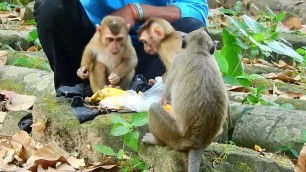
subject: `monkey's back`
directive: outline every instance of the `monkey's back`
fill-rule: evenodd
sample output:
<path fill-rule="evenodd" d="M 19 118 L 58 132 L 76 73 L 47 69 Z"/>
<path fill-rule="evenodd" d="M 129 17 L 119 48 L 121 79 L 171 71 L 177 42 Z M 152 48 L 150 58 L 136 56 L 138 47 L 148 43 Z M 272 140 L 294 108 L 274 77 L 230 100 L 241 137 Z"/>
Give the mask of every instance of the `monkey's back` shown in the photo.
<path fill-rule="evenodd" d="M 186 140 L 186 143 L 190 144 L 190 148 L 203 148 L 208 146 L 221 129 L 227 114 L 228 100 L 223 81 L 216 62 L 213 56 L 204 51 L 199 47 L 188 47 L 177 55 L 173 70 L 176 72 L 176 76 L 173 82 L 171 94 L 173 113 Z"/>

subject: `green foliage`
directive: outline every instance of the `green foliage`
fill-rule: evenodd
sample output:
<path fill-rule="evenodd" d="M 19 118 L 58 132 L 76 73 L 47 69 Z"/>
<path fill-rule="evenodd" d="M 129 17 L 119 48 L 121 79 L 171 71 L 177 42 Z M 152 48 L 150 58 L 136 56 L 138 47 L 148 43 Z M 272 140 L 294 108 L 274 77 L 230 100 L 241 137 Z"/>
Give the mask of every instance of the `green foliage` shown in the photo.
<path fill-rule="evenodd" d="M 137 113 L 132 115 L 132 118 L 130 122 L 129 122 L 122 118 L 118 115 L 113 115 L 111 116 L 111 120 L 113 124 L 113 126 L 110 133 L 112 136 L 119 136 L 123 137 L 123 148 L 118 151 L 118 153 L 115 153 L 113 149 L 107 146 L 103 145 L 94 145 L 95 150 L 104 154 L 112 156 L 116 156 L 121 162 L 121 164 L 123 167 L 121 171 L 143 170 L 147 169 L 147 165 L 136 156 L 134 155 L 138 150 L 138 148 L 139 132 L 135 129 L 148 123 L 148 114 L 146 113 Z M 124 158 L 124 155 L 128 154 L 125 149 L 126 146 L 130 148 L 130 149 L 134 151 L 134 154 L 132 154 L 130 159 Z"/>
<path fill-rule="evenodd" d="M 34 28 L 33 30 L 29 32 L 27 40 L 30 42 L 32 42 L 39 48 L 41 48 L 41 44 L 39 40 L 37 29 L 38 28 Z"/>
<path fill-rule="evenodd" d="M 296 149 L 294 148 L 290 145 L 286 145 L 282 146 L 277 146 L 276 149 L 281 152 L 288 153 L 289 153 L 295 157 L 296 158 L 298 158 L 298 154 L 299 155 Z"/>
<path fill-rule="evenodd" d="M 7 11 L 7 9 L 8 3 L 6 2 L 1 2 L 0 5 L 0 11 Z"/>
<path fill-rule="evenodd" d="M 306 130 L 304 130 L 302 134 L 303 136 L 303 143 L 306 143 Z"/>
<path fill-rule="evenodd" d="M 256 105 L 254 104 L 260 103 L 261 105 L 265 105 L 267 103 L 265 99 L 262 96 L 262 92 L 266 90 L 267 89 L 263 86 L 261 86 L 257 88 L 252 88 L 252 93 L 247 95 L 247 97 L 245 97 L 242 101 L 243 104 L 247 104 Z"/>
<path fill-rule="evenodd" d="M 20 57 L 14 60 L 12 64 L 12 65 L 17 66 L 23 67 L 34 68 L 47 71 L 51 71 L 50 65 L 48 63 L 45 59 L 37 57 L 30 57 L 24 56 L 20 56 Z"/>

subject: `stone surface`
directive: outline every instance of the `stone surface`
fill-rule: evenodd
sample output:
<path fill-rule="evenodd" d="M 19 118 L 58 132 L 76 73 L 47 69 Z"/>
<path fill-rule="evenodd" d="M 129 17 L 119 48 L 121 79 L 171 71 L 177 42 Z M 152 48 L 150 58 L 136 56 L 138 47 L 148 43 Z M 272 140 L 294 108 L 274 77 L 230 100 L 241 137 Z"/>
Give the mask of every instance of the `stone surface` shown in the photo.
<path fill-rule="evenodd" d="M 252 148 L 256 144 L 269 151 L 277 150 L 277 146 L 289 145 L 293 146 L 296 150 L 300 150 L 303 144 L 303 138 L 302 134 L 306 129 L 306 111 L 288 110 L 280 108 L 273 107 L 258 106 L 254 108 L 247 111 L 242 111 L 241 118 L 239 118 L 235 124 L 233 132 L 232 139 L 236 145 Z M 239 107 L 236 108 L 239 109 Z"/>
<path fill-rule="evenodd" d="M 287 158 L 268 153 L 265 157 L 261 156 L 258 152 L 248 149 L 239 147 L 232 145 L 227 145 L 212 143 L 203 153 L 202 160 L 201 164 L 200 171 L 211 172 L 264 172 L 289 172 L 294 171 L 292 162 Z M 140 150 L 140 156 L 147 164 L 153 168 L 155 172 L 183 172 L 187 170 L 187 153 L 180 152 L 171 150 L 167 147 L 154 146 L 148 145 L 141 145 Z"/>
<path fill-rule="evenodd" d="M 9 135 L 13 135 L 19 131 L 18 123 L 22 117 L 26 115 L 29 112 L 25 111 L 11 111 L 6 114 L 8 115 L 6 115 L 2 125 L 3 125 L 1 129 L 0 128 L 0 133 L 3 133 Z"/>
<path fill-rule="evenodd" d="M 26 50 L 31 46 L 34 44 L 29 42 L 28 43 L 27 38 L 29 31 L 11 30 L 0 30 L 0 43 L 3 45 L 8 45 L 12 48 L 16 50 Z"/>

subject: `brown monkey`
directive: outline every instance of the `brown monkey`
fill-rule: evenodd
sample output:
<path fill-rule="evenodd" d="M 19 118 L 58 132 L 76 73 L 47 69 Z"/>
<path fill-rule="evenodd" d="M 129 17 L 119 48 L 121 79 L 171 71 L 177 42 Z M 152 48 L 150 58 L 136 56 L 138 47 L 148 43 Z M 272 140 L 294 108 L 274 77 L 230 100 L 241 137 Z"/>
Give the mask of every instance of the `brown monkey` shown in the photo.
<path fill-rule="evenodd" d="M 107 16 L 101 21 L 101 25 L 96 25 L 96 32 L 84 50 L 81 63 L 81 67 L 78 69 L 77 74 L 81 79 L 89 78 L 91 87 L 93 92 L 97 92 L 97 90 L 101 89 L 105 86 L 110 84 L 115 85 L 119 85 L 122 89 L 126 90 L 129 86 L 132 78 L 135 72 L 135 68 L 137 64 L 137 57 L 136 52 L 132 44 L 130 36 L 128 34 L 130 28 L 125 22 L 123 18 L 116 16 Z"/>
<path fill-rule="evenodd" d="M 213 55 L 215 45 L 208 34 L 203 29 L 199 29 L 188 34 L 186 38 L 186 48 L 179 52 L 176 56 L 169 70 L 168 76 L 165 83 L 164 100 L 172 105 L 172 112 L 170 116 L 161 104 L 155 103 L 150 106 L 149 111 L 149 128 L 151 133 L 146 133 L 142 140 L 143 142 L 153 144 L 166 144 L 175 150 L 184 151 L 189 151 L 188 166 L 188 172 L 194 172 L 199 170 L 201 159 L 201 150 L 207 147 L 221 130 L 227 115 L 228 105 L 228 99 L 225 87 L 217 64 Z"/>
<path fill-rule="evenodd" d="M 166 68 L 166 70 L 168 70 L 170 67 L 173 60 L 173 57 L 182 49 L 183 43 L 183 37 L 184 33 L 177 31 L 173 28 L 169 22 L 161 18 L 157 18 L 153 17 L 149 19 L 137 30 L 139 40 L 144 44 L 144 50 L 149 54 L 158 54 L 160 57 Z M 164 82 L 167 76 L 167 71 L 166 71 L 166 73 L 163 76 L 163 77 Z"/>

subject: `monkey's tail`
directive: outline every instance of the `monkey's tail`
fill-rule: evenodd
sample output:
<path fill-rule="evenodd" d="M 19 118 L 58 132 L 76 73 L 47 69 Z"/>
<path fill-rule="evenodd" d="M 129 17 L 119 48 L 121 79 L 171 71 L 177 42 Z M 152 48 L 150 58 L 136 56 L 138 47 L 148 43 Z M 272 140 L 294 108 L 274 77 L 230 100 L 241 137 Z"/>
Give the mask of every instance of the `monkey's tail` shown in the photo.
<path fill-rule="evenodd" d="M 199 172 L 200 168 L 201 159 L 202 155 L 202 150 L 204 149 L 191 149 L 190 151 L 189 149 L 188 158 L 188 172 Z"/>

